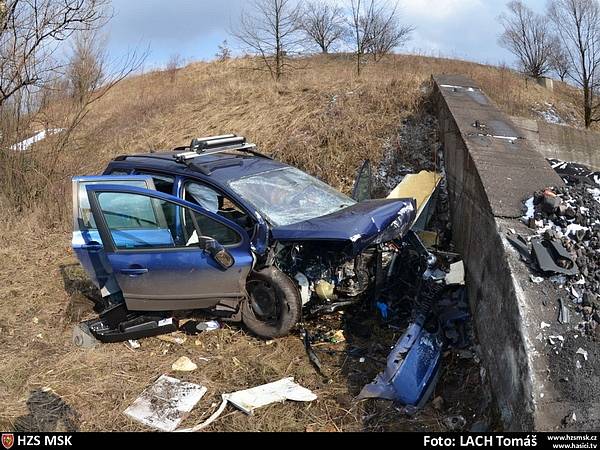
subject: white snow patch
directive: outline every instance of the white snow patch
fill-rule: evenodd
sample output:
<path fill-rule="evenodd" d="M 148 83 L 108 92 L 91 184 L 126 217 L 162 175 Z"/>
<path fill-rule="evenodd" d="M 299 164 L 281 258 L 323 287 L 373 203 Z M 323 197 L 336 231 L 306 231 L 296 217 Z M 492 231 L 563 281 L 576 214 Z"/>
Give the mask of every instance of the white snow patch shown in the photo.
<path fill-rule="evenodd" d="M 43 130 L 37 133 L 31 137 L 11 146 L 11 150 L 18 151 L 25 151 L 29 149 L 32 145 L 44 139 L 49 136 L 65 131 L 62 129 L 49 129 L 47 130 Z"/>

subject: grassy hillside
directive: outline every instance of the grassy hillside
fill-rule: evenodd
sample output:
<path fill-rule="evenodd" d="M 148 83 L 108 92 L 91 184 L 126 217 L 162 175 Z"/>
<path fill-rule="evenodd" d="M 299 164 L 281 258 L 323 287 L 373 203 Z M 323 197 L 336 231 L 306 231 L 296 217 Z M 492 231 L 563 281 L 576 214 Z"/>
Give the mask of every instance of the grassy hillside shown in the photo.
<path fill-rule="evenodd" d="M 298 166 L 339 188 L 347 190 L 361 161 L 366 158 L 379 162 L 385 149 L 401 157 L 404 149 L 398 135 L 403 118 L 417 124 L 427 106 L 424 96 L 425 86 L 433 73 L 463 73 L 475 79 L 492 99 L 509 114 L 536 117 L 534 110 L 546 110 L 550 104 L 565 119 L 577 121 L 575 91 L 561 84 L 551 93 L 509 70 L 458 61 L 414 56 L 395 56 L 376 64 L 369 64 L 360 78 L 356 77 L 352 60 L 346 56 L 311 58 L 297 62 L 297 69 L 279 84 L 273 83 L 266 73 L 254 70 L 254 62 L 247 60 L 191 64 L 175 73 L 155 72 L 129 78 L 117 86 L 92 107 L 80 128 L 65 149 L 58 151 L 51 146 L 52 140 L 39 144 L 34 157 L 20 170 L 15 171 L 15 183 L 26 197 L 19 200 L 27 210 L 50 207 L 61 214 L 59 223 L 67 223 L 70 205 L 68 180 L 72 175 L 95 173 L 101 170 L 110 158 L 123 153 L 154 151 L 188 143 L 193 137 L 233 132 L 244 135 L 259 145 L 261 151 Z M 44 122 L 58 127 L 64 114 L 60 102 L 43 113 Z"/>
<path fill-rule="evenodd" d="M 78 427 L 84 430 L 142 430 L 121 413 L 159 374 L 169 372 L 171 363 L 181 355 L 210 357 L 210 361 L 184 379 L 205 384 L 210 390 L 187 424 L 203 420 L 220 393 L 290 375 L 319 394 L 319 401 L 306 409 L 293 404 L 277 405 L 251 417 L 229 413 L 214 426 L 220 430 L 357 430 L 406 429 L 439 430 L 446 412 L 429 409 L 417 419 L 401 419 L 391 405 L 379 403 L 375 406 L 350 403 L 358 386 L 380 369 L 375 365 L 367 371 L 339 355 L 324 360 L 328 367 L 343 367 L 334 373 L 331 385 L 319 380 L 307 360 L 300 340 L 295 335 L 270 344 L 252 338 L 236 327 L 189 339 L 183 346 L 171 345 L 156 339 L 143 340 L 141 349 L 135 351 L 120 344 L 103 346 L 93 351 L 78 350 L 70 343 L 72 325 L 95 315 L 87 297 L 97 295 L 87 282 L 70 250 L 71 175 L 97 173 L 117 154 L 165 149 L 188 143 L 193 137 L 230 132 L 242 134 L 258 144 L 262 151 L 296 165 L 339 188 L 348 191 L 360 162 L 367 157 L 378 162 L 387 151 L 396 162 L 431 158 L 435 139 L 407 130 L 433 121 L 427 114 L 426 84 L 432 73 L 463 73 L 473 78 L 509 114 L 536 117 L 534 110 L 551 103 L 563 118 L 575 117 L 573 91 L 560 84 L 553 94 L 508 70 L 457 61 L 409 56 L 397 56 L 366 67 L 362 78 L 356 78 L 352 61 L 344 57 L 312 58 L 299 62 L 299 68 L 280 84 L 275 84 L 263 73 L 252 70 L 250 61 L 238 60 L 222 63 L 196 63 L 182 69 L 172 79 L 169 73 L 155 72 L 127 79 L 94 105 L 67 147 L 57 151 L 52 137 L 28 153 L 2 157 L 2 165 L 14 168 L 9 179 L 1 180 L 0 205 L 4 213 L 0 218 L 0 349 L 0 404 L 0 428 L 11 429 L 40 419 L 31 413 L 45 408 L 37 404 L 54 392 L 76 411 Z M 445 397 L 447 411 L 467 413 L 464 406 L 480 402 L 472 387 L 480 385 L 478 371 L 459 377 L 462 361 L 450 355 L 443 378 L 455 386 L 456 397 Z M 60 102 L 44 112 L 43 119 L 53 126 L 61 126 L 62 106 Z M 19 192 L 19 204 L 10 203 Z"/>

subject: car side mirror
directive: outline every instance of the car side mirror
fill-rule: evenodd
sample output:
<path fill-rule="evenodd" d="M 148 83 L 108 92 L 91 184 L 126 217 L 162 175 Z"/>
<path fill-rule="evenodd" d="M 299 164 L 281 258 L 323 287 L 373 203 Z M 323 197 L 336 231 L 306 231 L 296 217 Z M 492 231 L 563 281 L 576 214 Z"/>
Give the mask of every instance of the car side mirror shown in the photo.
<path fill-rule="evenodd" d="M 216 240 L 208 237 L 199 237 L 199 246 L 204 250 L 209 253 L 214 260 L 224 269 L 229 269 L 234 265 L 235 261 L 233 257 L 227 249 Z"/>

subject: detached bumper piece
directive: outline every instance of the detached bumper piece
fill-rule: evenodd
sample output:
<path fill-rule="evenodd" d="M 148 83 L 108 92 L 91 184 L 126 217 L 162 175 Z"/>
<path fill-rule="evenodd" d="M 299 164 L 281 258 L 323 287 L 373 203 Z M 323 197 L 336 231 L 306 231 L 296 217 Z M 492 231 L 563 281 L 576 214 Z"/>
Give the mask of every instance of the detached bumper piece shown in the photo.
<path fill-rule="evenodd" d="M 396 401 L 404 405 L 420 407 L 427 401 L 437 381 L 443 346 L 443 342 L 439 332 L 431 333 L 418 324 L 414 323 L 409 327 L 388 356 L 386 369 L 376 377 L 374 381 L 364 387 L 358 397 L 359 399 L 378 398 Z"/>
<path fill-rule="evenodd" d="M 91 320 L 84 323 L 95 338 L 103 343 L 111 343 L 122 342 L 171 333 L 178 330 L 178 324 L 177 320 L 159 313 L 133 313 L 127 310 L 125 304 L 120 304 L 103 312 L 98 319 Z"/>

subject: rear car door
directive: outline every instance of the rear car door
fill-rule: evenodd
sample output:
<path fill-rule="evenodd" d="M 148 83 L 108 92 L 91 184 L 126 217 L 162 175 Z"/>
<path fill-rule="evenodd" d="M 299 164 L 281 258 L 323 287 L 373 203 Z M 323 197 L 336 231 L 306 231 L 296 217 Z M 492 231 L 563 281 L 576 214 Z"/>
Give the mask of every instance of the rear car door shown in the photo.
<path fill-rule="evenodd" d="M 116 184 L 128 186 L 135 186 L 155 190 L 153 179 L 149 176 L 117 175 L 101 176 L 76 177 L 72 179 L 73 203 L 73 224 L 72 247 L 77 257 L 93 283 L 101 292 L 104 297 L 118 292 L 119 288 L 112 274 L 112 270 L 105 253 L 97 227 L 90 208 L 86 187 L 92 184 Z"/>
<path fill-rule="evenodd" d="M 87 190 L 91 208 L 106 254 L 129 309 L 144 311 L 164 311 L 210 308 L 221 300 L 244 297 L 246 278 L 253 265 L 253 261 L 248 234 L 235 223 L 179 198 L 160 192 L 141 188 L 118 185 L 88 185 Z M 209 237 L 220 243 L 234 259 L 233 266 L 228 269 L 222 268 L 211 255 L 198 245 L 199 237 Z"/>

